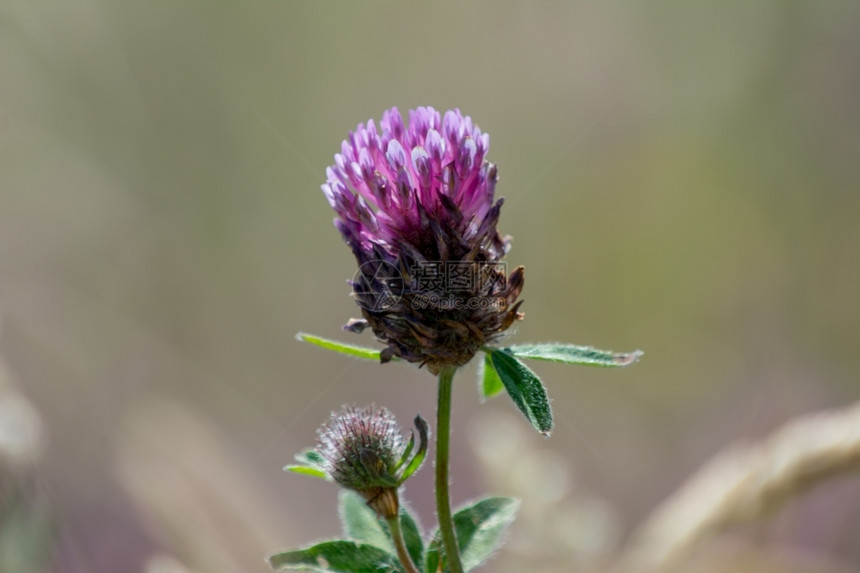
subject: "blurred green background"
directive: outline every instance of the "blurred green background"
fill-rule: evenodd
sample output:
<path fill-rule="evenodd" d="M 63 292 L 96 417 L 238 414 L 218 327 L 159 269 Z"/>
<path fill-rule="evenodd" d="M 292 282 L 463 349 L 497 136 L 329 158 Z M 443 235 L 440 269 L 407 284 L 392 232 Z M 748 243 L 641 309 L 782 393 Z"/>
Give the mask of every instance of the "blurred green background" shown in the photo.
<path fill-rule="evenodd" d="M 436 385 L 428 373 L 404 365 L 355 362 L 294 341 L 297 330 L 369 345 L 372 338 L 339 331 L 357 311 L 345 283 L 356 266 L 331 223 L 333 215 L 318 186 L 348 130 L 392 106 L 459 107 L 491 135 L 490 160 L 498 164 L 505 203 L 499 230 L 515 237 L 508 264 L 526 266 L 525 318 L 511 341 L 557 340 L 647 353 L 636 367 L 615 371 L 537 364 L 556 408 L 557 429 L 549 441 L 533 432 L 506 398 L 479 405 L 472 365 L 455 382 L 453 493 L 455 505 L 487 492 L 524 497 L 523 513 L 505 550 L 486 571 L 568 571 L 599 566 L 617 552 L 632 529 L 706 459 L 733 440 L 759 438 L 796 414 L 854 402 L 860 389 L 860 4 L 772 2 L 683 5 L 581 2 L 511 3 L 0 3 L 0 357 L 8 373 L 4 388 L 27 399 L 32 447 L 23 463 L 8 463 L 1 484 L 18 484 L 54 517 L 44 564 L 8 571 L 206 573 L 266 571 L 265 553 L 338 534 L 335 487 L 280 471 L 298 449 L 313 443 L 316 427 L 343 403 L 384 403 L 406 426 L 416 412 L 433 417 Z M 814 490 L 758 526 L 738 532 L 731 543 L 769 553 L 816 556 L 840 571 L 860 568 L 860 484 L 855 476 Z M 434 521 L 430 465 L 409 482 L 406 495 L 428 526 Z"/>

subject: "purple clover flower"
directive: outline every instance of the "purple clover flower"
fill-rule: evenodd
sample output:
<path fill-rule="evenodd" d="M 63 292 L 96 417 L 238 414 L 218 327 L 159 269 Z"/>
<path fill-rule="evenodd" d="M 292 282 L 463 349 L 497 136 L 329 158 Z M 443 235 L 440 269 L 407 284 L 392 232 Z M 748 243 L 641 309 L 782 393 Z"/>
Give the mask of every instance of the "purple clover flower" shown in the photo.
<path fill-rule="evenodd" d="M 344 328 L 358 333 L 369 326 L 380 341 L 388 345 L 382 352 L 383 363 L 396 357 L 425 366 L 435 374 L 447 366 L 461 366 L 470 360 L 481 346 L 494 341 L 517 320 L 522 318 L 517 300 L 524 282 L 522 266 L 507 275 L 502 261 L 511 240 L 501 237 L 496 229 L 503 200 L 493 198 L 498 176 L 496 166 L 485 160 L 490 138 L 457 109 L 448 111 L 442 116 L 430 106 L 410 110 L 408 128 L 396 107 L 384 112 L 378 130 L 373 120 L 358 125 L 335 156 L 322 189 L 336 213 L 335 224 L 356 257 L 359 268 L 351 285 L 364 319 L 352 319 Z"/>

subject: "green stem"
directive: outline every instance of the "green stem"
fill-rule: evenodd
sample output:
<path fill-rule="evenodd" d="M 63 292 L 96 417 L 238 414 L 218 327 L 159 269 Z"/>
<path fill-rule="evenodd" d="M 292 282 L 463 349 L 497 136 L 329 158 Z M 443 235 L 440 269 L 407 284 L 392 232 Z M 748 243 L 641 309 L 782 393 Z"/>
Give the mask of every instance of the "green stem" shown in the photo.
<path fill-rule="evenodd" d="M 395 516 L 387 520 L 397 553 L 398 557 L 406 572 L 407 573 L 419 573 L 411 558 L 407 550 L 401 529 L 399 516 Z"/>
<path fill-rule="evenodd" d="M 463 573 L 459 550 L 450 507 L 448 469 L 449 459 L 450 426 L 453 379 L 456 368 L 446 367 L 439 373 L 436 445 L 435 483 L 437 511 L 440 531 L 448 567 L 449 573 Z"/>

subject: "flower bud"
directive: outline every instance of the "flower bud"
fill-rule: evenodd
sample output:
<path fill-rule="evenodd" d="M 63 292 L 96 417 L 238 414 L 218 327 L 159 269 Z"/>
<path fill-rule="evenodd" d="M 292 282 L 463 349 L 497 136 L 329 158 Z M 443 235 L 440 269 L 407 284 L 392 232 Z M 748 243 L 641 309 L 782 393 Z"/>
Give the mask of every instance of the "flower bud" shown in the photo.
<path fill-rule="evenodd" d="M 418 451 L 412 456 L 415 443 L 415 435 L 406 441 L 393 415 L 386 409 L 345 407 L 341 412 L 332 413 L 330 420 L 318 430 L 317 452 L 321 459 L 320 468 L 338 484 L 361 494 L 380 517 L 389 518 L 398 515 L 399 505 L 397 489 L 422 463 L 427 447 L 427 425 L 420 416 L 415 419 L 420 441 Z"/>

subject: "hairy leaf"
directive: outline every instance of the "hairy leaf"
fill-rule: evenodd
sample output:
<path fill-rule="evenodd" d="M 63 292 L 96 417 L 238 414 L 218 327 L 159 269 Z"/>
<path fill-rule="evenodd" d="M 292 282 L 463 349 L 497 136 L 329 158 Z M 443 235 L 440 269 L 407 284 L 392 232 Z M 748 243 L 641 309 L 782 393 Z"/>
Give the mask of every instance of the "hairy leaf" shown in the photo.
<path fill-rule="evenodd" d="M 635 363 L 644 352 L 638 350 L 625 353 L 617 353 L 596 349 L 592 347 L 564 344 L 548 343 L 545 344 L 516 345 L 506 348 L 511 354 L 519 358 L 542 360 L 570 364 L 574 364 L 604 367 L 623 367 Z"/>
<path fill-rule="evenodd" d="M 553 424 L 551 408 L 546 392 L 538 376 L 509 352 L 505 349 L 493 349 L 490 354 L 492 362 L 509 395 L 520 410 L 538 431 L 545 435 L 549 435 L 552 429 Z"/>
<path fill-rule="evenodd" d="M 268 557 L 268 561 L 271 567 L 276 570 L 307 570 L 320 572 L 355 573 L 403 572 L 402 567 L 395 556 L 374 546 L 345 540 L 334 540 L 320 543 L 304 549 L 283 552 L 274 554 Z"/>
<path fill-rule="evenodd" d="M 347 490 L 342 490 L 340 496 L 340 513 L 345 536 L 355 541 L 375 546 L 392 554 L 396 552 L 387 522 L 383 519 L 378 518 L 374 510 L 367 506 L 363 498 L 357 493 Z M 400 512 L 401 528 L 407 549 L 415 564 L 423 564 L 424 553 L 421 528 L 416 519 L 407 506 L 401 504 Z"/>
<path fill-rule="evenodd" d="M 341 489 L 339 496 L 339 509 L 344 535 L 348 538 L 362 543 L 369 544 L 393 554 L 395 550 L 389 536 L 378 519 L 375 511 L 366 505 L 366 501 L 358 494 L 350 490 Z"/>
<path fill-rule="evenodd" d="M 519 503 L 516 499 L 504 497 L 490 497 L 468 506 L 456 512 L 453 519 L 463 566 L 466 571 L 473 569 L 484 562 L 500 547 L 505 529 L 514 519 Z M 447 565 L 441 542 L 441 537 L 437 529 L 427 549 L 425 571 L 434 572 L 439 571 L 439 560 L 442 559 L 443 571 Z"/>

